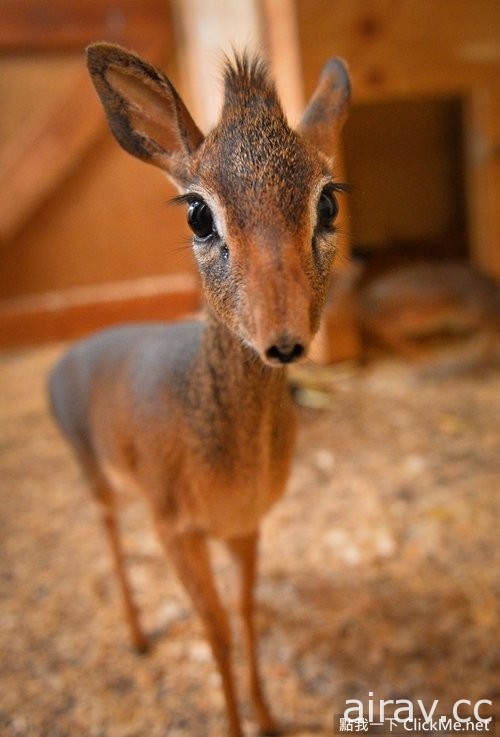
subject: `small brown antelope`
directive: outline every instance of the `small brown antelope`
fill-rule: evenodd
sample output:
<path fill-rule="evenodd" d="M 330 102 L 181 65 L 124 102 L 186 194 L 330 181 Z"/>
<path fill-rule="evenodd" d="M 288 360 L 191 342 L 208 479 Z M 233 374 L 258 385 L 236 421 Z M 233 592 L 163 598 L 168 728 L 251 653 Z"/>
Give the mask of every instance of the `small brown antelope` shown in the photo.
<path fill-rule="evenodd" d="M 348 107 L 349 83 L 346 69 L 338 58 L 328 61 L 296 133 L 288 125 L 263 62 L 242 56 L 225 66 L 225 96 L 219 123 L 204 138 L 171 83 L 159 70 L 117 46 L 101 43 L 88 48 L 89 70 L 116 140 L 130 153 L 163 169 L 183 193 L 176 200 L 185 204 L 207 305 L 206 319 L 174 324 L 138 324 L 109 329 L 76 344 L 58 363 L 51 374 L 50 391 L 54 415 L 74 449 L 102 511 L 134 645 L 142 649 L 146 644 L 126 576 L 115 516 L 115 494 L 124 484 L 137 487 L 149 503 L 159 537 L 202 621 L 222 679 L 231 737 L 242 735 L 230 661 L 231 645 L 229 625 L 215 586 L 207 548 L 207 536 L 221 537 L 234 557 L 242 578 L 239 603 L 248 655 L 251 697 L 260 729 L 265 733 L 277 732 L 259 681 L 252 611 L 260 519 L 285 491 L 294 437 L 292 409 L 286 383 L 285 365 L 305 356 L 320 319 L 335 250 L 336 191 L 342 187 L 335 182 L 331 156 Z"/>
<path fill-rule="evenodd" d="M 466 338 L 472 334 L 480 337 L 479 350 L 469 356 L 471 365 L 494 362 L 500 327 L 500 286 L 492 277 L 479 271 L 465 261 L 447 260 L 438 262 L 422 261 L 396 268 L 369 280 L 355 291 L 358 322 L 361 333 L 405 358 L 432 369 L 425 343 L 434 337 L 447 337 Z M 358 265 L 354 270 L 362 271 L 362 267 Z M 453 369 L 453 360 L 448 366 Z M 468 358 L 464 352 L 462 359 Z"/>

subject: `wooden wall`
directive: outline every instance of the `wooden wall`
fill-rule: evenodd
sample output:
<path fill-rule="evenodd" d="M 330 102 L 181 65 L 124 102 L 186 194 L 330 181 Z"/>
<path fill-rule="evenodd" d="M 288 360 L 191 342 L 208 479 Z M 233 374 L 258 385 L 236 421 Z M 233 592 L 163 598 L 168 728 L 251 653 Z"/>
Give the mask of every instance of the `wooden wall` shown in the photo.
<path fill-rule="evenodd" d="M 242 34 L 231 0 L 85 0 L 0 0 L 0 95 L 0 345 L 71 336 L 113 320 L 149 315 L 168 317 L 199 305 L 199 291 L 187 239 L 184 211 L 165 206 L 174 190 L 161 173 L 125 155 L 111 138 L 84 67 L 83 47 L 94 39 L 109 39 L 133 48 L 163 67 L 200 115 L 214 107 L 212 87 L 196 85 L 196 70 L 204 63 L 214 72 L 219 63 L 215 45 L 227 50 Z M 297 120 L 302 100 L 310 96 L 325 58 L 335 54 L 348 59 L 353 79 L 354 109 L 338 159 L 339 176 L 343 178 L 344 160 L 355 191 L 351 198 L 351 221 L 344 226 L 341 246 L 348 250 L 351 240 L 374 246 L 383 241 L 445 235 L 457 227 L 465 232 L 473 262 L 500 277 L 500 7 L 498 0 L 436 0 L 425 3 L 405 0 L 243 0 L 249 42 L 267 53 L 292 120 Z"/>
<path fill-rule="evenodd" d="M 354 105 L 345 128 L 343 148 L 347 181 L 352 183 L 352 193 L 349 199 L 352 221 L 351 241 L 353 245 L 379 250 L 399 244 L 411 248 L 420 243 L 435 243 L 437 249 L 455 238 L 455 255 L 464 255 L 462 251 L 467 229 L 463 128 L 463 107 L 459 97 L 426 97 L 419 96 L 406 99 L 391 99 Z"/>
<path fill-rule="evenodd" d="M 103 131 L 78 166 L 39 208 L 11 241 L 4 244 L 0 266 L 0 289 L 4 297 L 55 291 L 78 286 L 125 280 L 158 274 L 189 271 L 193 269 L 183 208 L 172 208 L 166 203 L 177 193 L 161 172 L 126 155 L 117 145 L 107 131 Z"/>
<path fill-rule="evenodd" d="M 163 68 L 177 85 L 178 79 L 175 33 L 169 5 L 163 0 L 122 0 L 112 3 L 105 0 L 46 0 L 0 0 L 2 27 L 0 34 L 0 189 L 3 193 L 0 202 L 0 345 L 66 337 L 85 332 L 113 320 L 145 316 L 145 294 L 152 316 L 170 317 L 200 304 L 183 209 L 166 205 L 176 191 L 160 171 L 136 161 L 122 151 L 110 135 L 99 102 L 86 72 L 84 49 L 88 42 L 98 39 L 116 41 L 139 51 Z M 107 292 L 102 290 L 103 283 L 113 285 Z"/>
<path fill-rule="evenodd" d="M 305 88 L 308 95 L 313 89 L 321 66 L 328 56 L 339 55 L 348 60 L 352 76 L 355 106 L 434 98 L 440 99 L 458 98 L 464 107 L 464 158 L 468 237 L 472 260 L 487 272 L 500 277 L 500 79 L 500 4 L 495 0 L 434 0 L 430 3 L 401 0 L 296 0 L 296 6 Z M 394 158 L 401 139 L 401 130 L 394 130 L 394 135 L 388 130 L 384 145 L 377 142 L 378 156 L 384 156 L 380 146 L 385 145 L 385 159 Z M 368 149 L 365 153 L 366 174 L 363 184 L 368 180 L 374 188 L 378 186 L 376 164 Z M 426 211 L 423 200 L 414 204 L 425 228 Z M 448 192 L 443 192 L 442 214 L 433 209 L 432 218 L 444 217 Z M 429 189 L 433 189 L 438 171 L 430 171 Z M 429 135 L 436 121 L 432 112 L 427 121 Z M 384 125 L 383 107 L 380 116 L 376 125 Z M 415 156 L 418 165 L 419 149 L 417 145 Z M 434 141 L 436 157 L 441 156 Z M 395 207 L 385 200 L 392 212 Z M 388 183 L 381 181 L 381 189 Z"/>

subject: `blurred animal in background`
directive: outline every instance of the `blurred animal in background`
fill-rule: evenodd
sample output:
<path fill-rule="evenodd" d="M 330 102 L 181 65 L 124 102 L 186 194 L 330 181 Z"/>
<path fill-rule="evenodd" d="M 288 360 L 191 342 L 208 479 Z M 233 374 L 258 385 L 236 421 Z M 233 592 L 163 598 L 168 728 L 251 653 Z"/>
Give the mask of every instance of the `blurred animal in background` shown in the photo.
<path fill-rule="evenodd" d="M 484 364 L 492 364 L 497 360 L 500 332 L 500 286 L 494 279 L 462 260 L 419 261 L 389 268 L 381 273 L 371 274 L 364 260 L 355 257 L 346 269 L 333 277 L 330 299 L 331 305 L 349 303 L 349 309 L 353 310 L 361 341 L 361 357 L 363 361 L 378 351 L 387 350 L 421 367 L 445 367 L 459 369 Z M 453 353 L 447 362 L 446 354 L 451 348 Z"/>

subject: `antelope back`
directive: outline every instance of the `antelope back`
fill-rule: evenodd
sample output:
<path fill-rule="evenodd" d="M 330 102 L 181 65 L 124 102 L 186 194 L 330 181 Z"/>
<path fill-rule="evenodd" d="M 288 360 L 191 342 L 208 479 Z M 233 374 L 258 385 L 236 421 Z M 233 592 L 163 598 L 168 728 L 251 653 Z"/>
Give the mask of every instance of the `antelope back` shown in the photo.
<path fill-rule="evenodd" d="M 270 365 L 286 363 L 304 355 L 318 326 L 335 251 L 335 220 L 338 210 L 336 194 L 342 187 L 335 181 L 332 157 L 336 139 L 346 115 L 349 97 L 349 80 L 344 64 L 336 58 L 326 63 L 317 88 L 296 132 L 289 127 L 264 63 L 243 55 L 224 67 L 225 97 L 218 125 L 204 138 L 171 83 L 160 71 L 115 45 L 97 44 L 88 48 L 89 68 L 113 132 L 119 143 L 130 153 L 163 169 L 182 192 L 176 201 L 187 204 L 188 221 L 193 231 L 193 251 L 202 277 L 206 300 L 212 312 Z"/>

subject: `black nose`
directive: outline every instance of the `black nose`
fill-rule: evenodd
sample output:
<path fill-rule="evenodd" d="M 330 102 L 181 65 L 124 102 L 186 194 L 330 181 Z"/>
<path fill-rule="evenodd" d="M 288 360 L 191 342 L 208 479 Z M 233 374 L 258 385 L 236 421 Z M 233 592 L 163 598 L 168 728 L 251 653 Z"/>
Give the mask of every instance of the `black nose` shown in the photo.
<path fill-rule="evenodd" d="M 284 364 L 291 363 L 299 359 L 305 352 L 304 346 L 300 343 L 287 340 L 278 342 L 267 349 L 266 356 L 271 362 Z"/>

